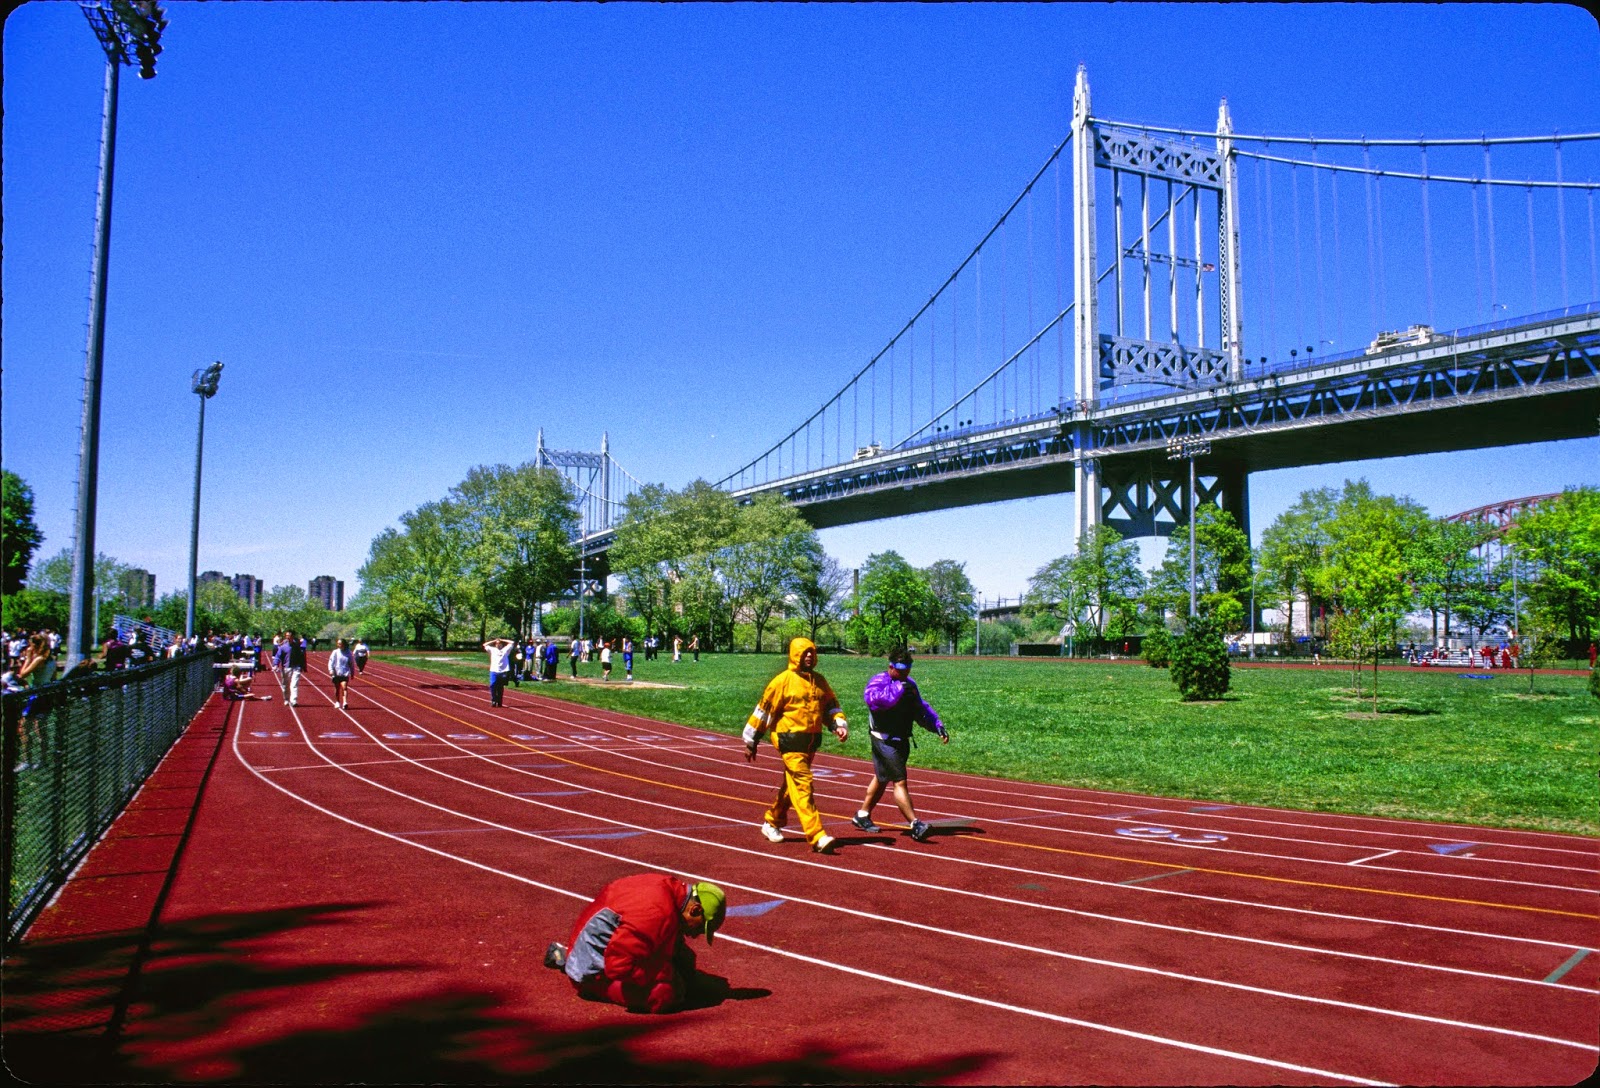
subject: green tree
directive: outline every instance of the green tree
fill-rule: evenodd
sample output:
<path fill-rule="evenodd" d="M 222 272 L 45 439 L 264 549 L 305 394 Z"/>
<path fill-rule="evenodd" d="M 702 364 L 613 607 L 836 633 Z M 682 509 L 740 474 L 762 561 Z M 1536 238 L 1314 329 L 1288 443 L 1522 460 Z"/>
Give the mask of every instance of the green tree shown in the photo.
<path fill-rule="evenodd" d="M 368 559 L 358 573 L 365 591 L 370 587 L 384 602 L 384 608 L 413 628 L 413 645 L 421 645 L 428 627 L 438 631 L 440 647 L 448 646 L 449 633 L 459 620 L 464 603 L 471 599 L 470 558 L 471 541 L 460 504 L 448 499 L 427 503 L 401 516 L 401 529 L 386 528 L 371 542 Z"/>
<path fill-rule="evenodd" d="M 297 585 L 277 585 L 264 592 L 254 618 L 254 626 L 262 632 L 292 630 L 301 635 L 316 637 L 328 621 L 330 614 L 320 603 L 309 598 L 305 589 Z M 220 594 L 208 598 L 209 591 L 220 589 L 233 593 L 228 586 L 219 583 L 201 587 L 197 595 L 197 604 L 226 612 L 225 602 Z M 218 625 L 218 629 L 229 630 L 238 629 L 223 618 Z M 234 594 L 233 600 L 242 604 Z"/>
<path fill-rule="evenodd" d="M 870 555 L 861 569 L 859 592 L 859 614 L 851 621 L 852 641 L 875 654 L 881 654 L 897 645 L 909 643 L 918 633 L 929 629 L 933 617 L 934 603 L 925 577 L 894 550 Z"/>
<path fill-rule="evenodd" d="M 776 494 L 768 493 L 736 509 L 734 540 L 718 552 L 729 613 L 746 615 L 754 627 L 755 649 L 760 653 L 764 630 L 798 590 L 800 580 L 808 564 L 823 553 L 819 539 L 792 504 Z"/>
<path fill-rule="evenodd" d="M 677 493 L 652 484 L 628 499 L 610 554 L 611 563 L 633 606 L 642 611 L 659 607 L 669 617 L 677 617 L 671 628 L 678 633 L 703 635 L 707 647 L 732 640 L 732 620 L 724 568 L 729 548 L 740 539 L 740 510 L 731 495 L 699 478 Z"/>
<path fill-rule="evenodd" d="M 1329 529 L 1338 495 L 1331 487 L 1305 491 L 1263 532 L 1259 558 L 1264 574 L 1262 584 L 1285 610 L 1285 639 L 1293 639 L 1293 611 L 1296 598 L 1303 594 L 1308 602 L 1307 631 L 1313 636 L 1317 634 L 1313 621 L 1317 614 L 1317 587 L 1325 561 L 1325 554 L 1329 539 Z"/>
<path fill-rule="evenodd" d="M 841 607 L 850 588 L 850 574 L 833 558 L 821 552 L 814 556 L 807 557 L 797 580 L 795 590 L 796 611 L 805 623 L 810 640 L 816 642 L 822 624 L 841 618 Z"/>
<path fill-rule="evenodd" d="M 93 594 L 100 616 L 97 640 L 101 632 L 108 632 L 117 609 L 125 607 L 124 575 L 130 568 L 113 557 L 102 552 L 96 554 L 93 577 Z M 29 580 L 30 588 L 61 596 L 69 602 L 62 607 L 69 611 L 72 586 L 73 553 L 71 549 L 65 548 L 36 565 Z M 183 624 L 179 623 L 175 630 L 182 630 Z"/>
<path fill-rule="evenodd" d="M 1520 570 L 1519 586 L 1531 611 L 1565 636 L 1567 656 L 1579 656 L 1600 633 L 1600 488 L 1577 487 L 1564 490 L 1559 496 L 1519 512 L 1505 535 Z"/>
<path fill-rule="evenodd" d="M 1184 701 L 1218 699 L 1230 689 L 1231 669 L 1221 628 L 1213 616 L 1201 615 L 1190 618 L 1183 634 L 1172 641 L 1169 672 Z"/>
<path fill-rule="evenodd" d="M 1139 599 L 1147 584 L 1140 569 L 1137 543 L 1124 540 L 1114 528 L 1098 525 L 1081 537 L 1074 555 L 1058 557 L 1035 572 L 1024 598 L 1024 611 L 1044 611 L 1076 628 L 1077 638 L 1092 642 L 1097 650 L 1110 638 L 1130 635 L 1136 630 Z"/>
<path fill-rule="evenodd" d="M 975 589 L 965 570 L 965 565 L 952 560 L 937 560 L 922 571 L 930 596 L 930 625 L 952 651 L 960 643 L 962 635 L 974 623 Z"/>
<path fill-rule="evenodd" d="M 19 592 L 27 581 L 33 555 L 44 539 L 35 522 L 34 497 L 31 488 L 20 476 L 8 470 L 0 470 L 0 543 L 3 554 L 3 575 L 0 579 L 0 594 L 9 595 Z"/>
<path fill-rule="evenodd" d="M 1206 503 L 1197 510 L 1194 524 L 1196 605 L 1200 614 L 1213 617 L 1219 630 L 1237 632 L 1246 626 L 1248 601 L 1251 582 L 1251 554 L 1248 539 L 1230 513 L 1221 510 L 1214 504 Z M 1158 599 L 1181 614 L 1187 614 L 1189 593 L 1190 544 L 1188 531 L 1174 531 L 1169 540 L 1165 559 L 1155 575 Z"/>
<path fill-rule="evenodd" d="M 1492 536 L 1491 526 L 1481 520 L 1460 522 L 1435 519 L 1414 543 L 1412 550 L 1417 559 L 1416 584 L 1419 606 L 1431 611 L 1434 643 L 1439 641 L 1439 615 L 1443 614 L 1445 640 L 1452 637 L 1452 620 L 1455 615 L 1483 602 L 1474 599 L 1475 594 L 1481 599 L 1485 574 L 1480 557 L 1481 546 Z"/>
<path fill-rule="evenodd" d="M 1335 602 L 1338 623 L 1334 633 L 1336 648 L 1343 646 L 1358 663 L 1369 649 L 1373 660 L 1373 713 L 1377 714 L 1377 670 L 1380 651 L 1392 643 L 1397 625 L 1413 605 L 1415 574 L 1423 562 L 1417 542 L 1425 537 L 1432 522 L 1425 510 L 1411 500 L 1373 494 L 1365 480 L 1346 483 L 1329 526 L 1329 538 L 1320 589 Z"/>
<path fill-rule="evenodd" d="M 519 638 L 531 634 L 540 607 L 567 587 L 571 571 L 578 559 L 574 538 L 580 525 L 572 487 L 559 472 L 528 463 L 515 468 L 505 465 L 475 466 L 451 493 L 461 512 L 462 528 L 467 535 L 467 554 L 474 601 L 488 612 L 498 615 Z"/>

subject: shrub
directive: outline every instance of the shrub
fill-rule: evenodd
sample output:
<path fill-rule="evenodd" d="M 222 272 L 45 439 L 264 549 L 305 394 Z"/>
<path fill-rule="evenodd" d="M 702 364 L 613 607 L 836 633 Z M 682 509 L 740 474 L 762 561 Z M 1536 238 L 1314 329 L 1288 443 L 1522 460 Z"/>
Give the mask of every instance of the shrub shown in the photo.
<path fill-rule="evenodd" d="M 1173 640 L 1169 631 L 1162 625 L 1144 636 L 1142 647 L 1143 657 L 1152 668 L 1167 668 L 1171 664 Z"/>
<path fill-rule="evenodd" d="M 1170 674 L 1185 701 L 1220 698 L 1230 687 L 1230 668 L 1225 642 L 1214 621 L 1206 617 L 1190 618 L 1186 632 L 1172 643 Z"/>

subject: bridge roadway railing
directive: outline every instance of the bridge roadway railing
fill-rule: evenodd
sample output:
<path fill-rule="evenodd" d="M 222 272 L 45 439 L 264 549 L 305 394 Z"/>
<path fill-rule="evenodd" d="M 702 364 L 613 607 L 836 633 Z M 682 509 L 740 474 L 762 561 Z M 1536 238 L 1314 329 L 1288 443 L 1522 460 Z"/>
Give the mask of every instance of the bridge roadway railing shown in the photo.
<path fill-rule="evenodd" d="M 740 500 L 773 490 L 802 505 L 953 477 L 1073 461 L 1079 454 L 1072 435 L 1080 422 L 1092 426 L 1092 446 L 1082 453 L 1099 458 L 1158 448 L 1175 435 L 1205 433 L 1221 439 L 1266 431 L 1421 411 L 1566 390 L 1600 388 L 1600 302 L 1586 304 L 1439 333 L 1425 344 L 1372 353 L 1362 350 L 1268 367 L 1239 382 L 1163 392 L 1140 391 L 1107 397 L 1090 409 L 1070 404 L 996 427 L 967 428 L 842 464 L 812 470 L 732 492 Z"/>

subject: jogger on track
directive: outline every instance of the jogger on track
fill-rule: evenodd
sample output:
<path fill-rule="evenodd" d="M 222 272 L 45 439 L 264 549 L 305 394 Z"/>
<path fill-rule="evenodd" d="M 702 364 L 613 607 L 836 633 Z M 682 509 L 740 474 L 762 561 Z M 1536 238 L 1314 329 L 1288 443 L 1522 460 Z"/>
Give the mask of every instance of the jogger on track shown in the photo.
<path fill-rule="evenodd" d="M 334 691 L 334 701 L 338 709 L 344 709 L 347 705 L 348 686 L 351 680 L 352 660 L 346 649 L 346 639 L 339 638 L 329 655 L 327 667 Z"/>
<path fill-rule="evenodd" d="M 798 813 L 804 831 L 815 852 L 830 852 L 835 839 L 826 833 L 813 800 L 812 759 L 821 741 L 821 732 L 825 722 L 843 744 L 848 738 L 848 723 L 830 686 L 815 668 L 818 654 L 813 642 L 798 636 L 789 644 L 789 668 L 770 681 L 742 733 L 748 760 L 755 761 L 759 737 L 769 732 L 784 764 L 784 778 L 761 826 L 761 834 L 771 842 L 780 842 L 791 803 Z"/>
<path fill-rule="evenodd" d="M 665 1013 L 682 1005 L 696 974 L 696 957 L 686 938 L 703 933 L 708 947 L 725 917 L 725 896 L 720 888 L 707 882 L 690 883 L 663 873 L 646 873 L 621 878 L 607 885 L 579 916 L 566 946 L 553 942 L 545 952 L 545 967 L 563 970 L 583 999 L 611 1002 L 637 1012 Z"/>
<path fill-rule="evenodd" d="M 938 735 L 942 743 L 949 743 L 948 731 L 933 708 L 921 696 L 918 686 L 909 678 L 913 660 L 909 649 L 897 648 L 888 655 L 889 670 L 871 677 L 862 696 L 870 714 L 870 730 L 874 774 L 861 808 L 852 820 L 853 827 L 874 834 L 881 830 L 871 819 L 872 810 L 881 798 L 886 786 L 892 784 L 895 803 L 910 825 L 910 834 L 916 842 L 925 842 L 930 832 L 929 824 L 917 818 L 906 781 L 906 767 L 913 725 L 919 725 Z"/>

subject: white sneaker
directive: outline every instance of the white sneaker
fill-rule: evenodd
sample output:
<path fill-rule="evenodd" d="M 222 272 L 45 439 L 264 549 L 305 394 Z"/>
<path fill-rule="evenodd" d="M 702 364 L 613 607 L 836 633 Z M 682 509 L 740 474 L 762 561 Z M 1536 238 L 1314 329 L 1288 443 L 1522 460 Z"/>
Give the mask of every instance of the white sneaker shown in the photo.
<path fill-rule="evenodd" d="M 818 853 L 831 853 L 835 842 L 835 837 L 824 833 L 813 845 L 813 850 Z"/>
<path fill-rule="evenodd" d="M 764 822 L 760 827 L 761 833 L 768 841 L 775 843 L 780 843 L 784 841 L 784 837 L 780 830 L 772 824 Z"/>

